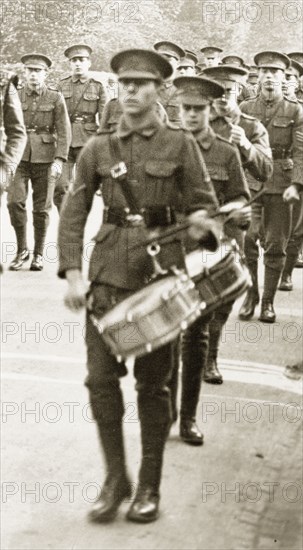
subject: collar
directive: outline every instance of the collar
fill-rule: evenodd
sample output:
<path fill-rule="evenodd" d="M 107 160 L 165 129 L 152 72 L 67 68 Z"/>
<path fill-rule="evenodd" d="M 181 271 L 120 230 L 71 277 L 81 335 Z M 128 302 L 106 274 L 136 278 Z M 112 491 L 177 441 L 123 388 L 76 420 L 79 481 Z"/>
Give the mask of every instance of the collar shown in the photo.
<path fill-rule="evenodd" d="M 27 84 L 26 87 L 26 94 L 30 96 L 40 96 L 45 92 L 46 88 L 47 87 L 43 84 L 41 87 L 36 90 L 37 89 L 31 89 Z"/>
<path fill-rule="evenodd" d="M 72 76 L 71 78 L 73 83 L 78 83 L 78 82 L 83 84 L 89 80 L 89 77 L 88 76 L 82 77 L 78 77 Z"/>
<path fill-rule="evenodd" d="M 195 134 L 194 135 L 195 138 L 197 142 L 204 150 L 208 150 L 209 149 L 216 138 L 216 134 L 215 133 L 210 126 L 205 131 Z"/>
<path fill-rule="evenodd" d="M 268 106 L 272 106 L 277 104 L 283 100 L 284 98 L 284 96 L 274 97 L 270 99 L 265 98 L 261 92 L 259 96 L 262 103 L 268 107 Z"/>
<path fill-rule="evenodd" d="M 130 136 L 133 134 L 138 134 L 145 137 L 150 137 L 155 134 L 158 129 L 163 126 L 163 125 L 157 116 L 155 112 L 150 112 L 140 124 L 134 124 L 133 120 L 130 117 L 126 118 L 125 115 L 122 115 L 118 124 L 117 130 L 117 134 L 119 138 L 125 138 Z"/>

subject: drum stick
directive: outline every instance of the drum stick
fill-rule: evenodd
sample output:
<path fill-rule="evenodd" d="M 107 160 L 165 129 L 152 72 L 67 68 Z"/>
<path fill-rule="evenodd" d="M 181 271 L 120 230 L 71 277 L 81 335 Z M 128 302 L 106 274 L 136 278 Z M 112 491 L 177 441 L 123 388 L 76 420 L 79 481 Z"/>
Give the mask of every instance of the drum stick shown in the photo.
<path fill-rule="evenodd" d="M 147 239 L 130 247 L 130 250 L 138 248 L 142 246 L 146 246 L 152 243 L 160 241 L 165 239 L 170 236 L 174 235 L 179 232 L 183 231 L 189 228 L 191 224 L 187 221 L 181 223 L 177 226 L 162 233 L 158 236 Z M 254 197 L 247 202 L 248 203 L 243 204 L 243 208 L 251 205 L 263 195 L 265 191 L 263 185 L 259 192 L 258 191 Z M 209 218 L 213 219 L 221 215 L 225 215 L 220 212 L 220 208 L 217 211 L 209 216 Z M 226 215 L 230 215 L 230 211 L 229 213 Z"/>

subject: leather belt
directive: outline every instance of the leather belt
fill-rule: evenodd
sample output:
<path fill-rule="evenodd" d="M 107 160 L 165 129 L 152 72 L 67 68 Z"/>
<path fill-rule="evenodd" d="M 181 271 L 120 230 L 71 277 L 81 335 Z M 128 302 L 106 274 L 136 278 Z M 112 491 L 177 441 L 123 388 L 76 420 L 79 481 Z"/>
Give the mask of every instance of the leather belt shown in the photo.
<path fill-rule="evenodd" d="M 86 115 L 73 115 L 70 117 L 70 121 L 73 123 L 94 123 L 95 121 L 95 117 L 90 116 Z"/>
<path fill-rule="evenodd" d="M 156 207 L 152 207 L 142 208 L 138 214 L 130 213 L 130 208 L 109 208 L 104 210 L 103 223 L 108 223 L 116 225 L 120 227 L 134 227 L 145 224 L 146 227 L 167 226 L 172 225 L 176 223 L 176 217 L 174 209 L 169 206 L 158 206 Z"/>
<path fill-rule="evenodd" d="M 38 133 L 36 134 L 42 133 L 46 133 L 53 134 L 53 128 L 49 127 L 50 126 L 47 126 L 43 127 L 38 127 L 26 128 L 27 133 Z"/>

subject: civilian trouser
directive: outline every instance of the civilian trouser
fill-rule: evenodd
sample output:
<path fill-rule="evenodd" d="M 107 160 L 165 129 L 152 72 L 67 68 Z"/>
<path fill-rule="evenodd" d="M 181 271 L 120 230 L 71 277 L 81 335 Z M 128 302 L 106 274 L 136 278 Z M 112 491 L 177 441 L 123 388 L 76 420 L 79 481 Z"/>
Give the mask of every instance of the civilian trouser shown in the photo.
<path fill-rule="evenodd" d="M 15 230 L 17 241 L 18 253 L 27 247 L 27 242 L 26 229 L 27 221 L 26 202 L 28 194 L 28 185 L 30 179 L 32 185 L 34 237 L 35 241 L 34 254 L 43 254 L 43 250 L 47 229 L 49 222 L 49 212 L 52 206 L 55 181 L 49 176 L 50 163 L 40 164 L 36 164 L 22 161 L 17 169 L 14 179 L 9 186 L 7 200 L 11 223 Z"/>

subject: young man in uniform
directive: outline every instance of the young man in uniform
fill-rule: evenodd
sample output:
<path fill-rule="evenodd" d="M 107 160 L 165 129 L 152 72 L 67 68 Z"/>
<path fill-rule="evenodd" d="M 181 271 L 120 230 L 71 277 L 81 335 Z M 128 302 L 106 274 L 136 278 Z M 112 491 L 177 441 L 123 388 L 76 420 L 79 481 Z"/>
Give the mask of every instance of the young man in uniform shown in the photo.
<path fill-rule="evenodd" d="M 46 55 L 33 53 L 24 55 L 21 59 L 25 67 L 25 75 L 26 83 L 18 87 L 27 133 L 27 144 L 13 181 L 8 190 L 8 208 L 11 222 L 15 230 L 17 241 L 17 255 L 10 265 L 9 270 L 18 271 L 29 258 L 29 252 L 27 244 L 26 227 L 27 223 L 26 204 L 28 193 L 28 182 L 31 181 L 33 193 L 33 217 L 35 245 L 30 270 L 40 272 L 43 268 L 43 251 L 49 219 L 49 212 L 52 206 L 55 182 L 62 172 L 62 167 L 67 158 L 70 136 L 70 126 L 66 107 L 63 97 L 58 91 L 48 88 L 45 82 L 48 69 L 51 65 L 51 61 Z"/>
<path fill-rule="evenodd" d="M 303 152 L 303 143 L 298 140 L 297 132 L 302 132 L 303 126 L 303 112 L 301 106 L 295 101 L 290 100 L 284 97 L 282 87 L 285 76 L 285 71 L 290 65 L 290 60 L 286 55 L 272 51 L 265 51 L 257 54 L 254 59 L 259 70 L 260 94 L 256 97 L 242 103 L 240 107 L 243 112 L 256 117 L 265 125 L 269 134 L 269 139 L 274 161 L 273 176 L 265 183 L 265 194 L 261 199 L 254 203 L 252 223 L 245 240 L 245 252 L 248 264 L 252 273 L 256 272 L 258 263 L 258 247 L 256 242 L 258 238 L 262 212 L 263 213 L 264 235 L 264 260 L 265 268 L 264 287 L 261 308 L 260 320 L 266 323 L 275 323 L 276 315 L 273 304 L 279 280 L 284 268 L 288 241 L 290 236 L 292 224 L 292 204 L 301 199 L 299 194 L 302 190 L 303 180 L 302 158 Z M 256 294 L 258 289 L 256 284 Z"/>
<path fill-rule="evenodd" d="M 179 77 L 173 81 L 177 89 L 177 95 L 181 108 L 181 117 L 184 127 L 192 132 L 201 151 L 213 184 L 219 202 L 229 212 L 235 211 L 233 218 L 226 227 L 225 232 L 227 236 L 236 238 L 241 230 L 238 226 L 249 221 L 250 217 L 250 207 L 240 209 L 240 205 L 244 206 L 250 195 L 242 166 L 238 149 L 223 138 L 215 134 L 211 128 L 209 122 L 210 111 L 212 102 L 224 94 L 224 87 L 217 83 L 206 78 L 198 77 Z M 202 374 L 205 369 L 208 360 L 209 324 L 213 316 L 208 314 L 199 318 L 191 327 L 184 332 L 182 339 L 182 386 L 180 416 L 180 436 L 187 443 L 194 445 L 201 445 L 204 439 L 196 423 L 196 414 L 200 393 Z M 176 410 L 176 401 L 177 387 L 172 390 L 172 411 Z M 225 311 L 230 312 L 233 303 L 220 307 Z M 177 362 L 175 369 L 179 370 Z"/>
<path fill-rule="evenodd" d="M 86 306 L 87 290 L 81 274 L 81 254 L 83 243 L 83 232 L 96 190 L 101 186 L 105 208 L 104 221 L 96 237 L 96 245 L 91 257 L 89 277 L 91 282 L 89 302 L 90 310 L 98 317 L 142 287 L 152 273 L 152 267 L 144 243 L 149 229 L 165 227 L 175 223 L 175 210 L 180 207 L 180 196 L 183 204 L 182 213 L 190 213 L 190 234 L 194 239 L 213 249 L 217 246 L 218 232 L 216 224 L 208 219 L 205 209 L 217 208 L 217 201 L 203 160 L 193 137 L 187 131 L 163 124 L 155 112 L 159 86 L 172 75 L 172 68 L 166 59 L 154 51 L 144 50 L 126 50 L 112 57 L 111 68 L 119 77 L 119 97 L 123 112 L 116 132 L 102 132 L 85 146 L 79 161 L 75 183 L 65 202 L 60 219 L 59 236 L 60 263 L 59 276 L 67 278 L 68 286 L 65 302 L 70 309 L 77 311 Z M 121 503 L 130 492 L 129 479 L 126 468 L 122 427 L 124 409 L 119 377 L 127 372 L 111 353 L 91 320 L 88 312 L 86 333 L 88 376 L 86 381 L 93 413 L 96 420 L 106 464 L 107 474 L 102 492 L 90 514 L 91 521 L 102 522 L 113 519 Z M 168 343 L 153 352 L 137 359 L 135 365 L 136 388 L 138 393 L 138 412 L 141 428 L 142 457 L 137 494 L 127 515 L 128 519 L 135 522 L 147 522 L 156 520 L 159 514 L 160 484 L 164 449 L 171 421 L 170 396 L 167 386 L 171 370 L 170 347 Z M 181 240 L 174 239 L 162 247 L 161 264 L 164 268 L 176 263 L 180 267 L 184 261 Z M 123 179 L 116 169 L 118 164 L 123 167 Z M 130 205 L 129 194 L 136 206 Z M 142 247 L 132 248 L 142 242 Z M 129 192 L 123 191 L 127 185 Z"/>
<path fill-rule="evenodd" d="M 73 179 L 73 174 L 79 154 L 82 148 L 91 136 L 96 135 L 102 115 L 106 100 L 106 96 L 103 84 L 88 76 L 91 63 L 90 55 L 91 57 L 92 50 L 88 45 L 82 44 L 76 44 L 69 47 L 65 50 L 64 55 L 68 58 L 72 74 L 60 80 L 59 88 L 65 99 L 71 124 L 72 135 L 72 139 L 68 155 L 68 159 L 61 177 L 57 183 L 54 198 L 54 202 L 60 212 L 63 199 L 70 184 Z"/>
<path fill-rule="evenodd" d="M 162 41 L 154 44 L 154 49 L 168 60 L 172 67 L 173 71 L 171 77 L 165 81 L 159 89 L 159 100 L 166 112 L 170 122 L 179 127 L 181 126 L 178 101 L 176 99 L 176 90 L 173 84 L 173 80 L 177 74 L 177 69 L 181 59 L 185 57 L 185 51 L 178 45 L 168 41 Z"/>
<path fill-rule="evenodd" d="M 206 67 L 214 67 L 219 65 L 220 61 L 220 54 L 224 51 L 220 48 L 215 46 L 207 46 L 200 49 L 200 50 L 203 54 Z"/>
<path fill-rule="evenodd" d="M 259 191 L 262 185 L 272 173 L 272 162 L 267 131 L 257 119 L 242 113 L 238 105 L 237 101 L 248 72 L 244 68 L 227 65 L 222 65 L 217 67 L 207 68 L 203 74 L 208 77 L 217 81 L 224 86 L 225 92 L 223 96 L 215 101 L 210 123 L 214 131 L 238 147 L 248 183 L 252 195 Z M 227 320 L 229 312 L 224 308 L 218 309 L 210 327 L 209 357 L 203 379 L 210 383 L 222 383 L 222 376 L 217 367 L 217 360 L 220 338 L 223 327 Z M 255 287 L 257 274 L 250 269 L 253 282 L 252 290 L 248 292 L 248 303 L 244 307 L 243 319 L 251 316 L 257 300 L 253 291 Z"/>

